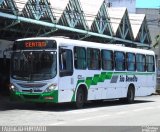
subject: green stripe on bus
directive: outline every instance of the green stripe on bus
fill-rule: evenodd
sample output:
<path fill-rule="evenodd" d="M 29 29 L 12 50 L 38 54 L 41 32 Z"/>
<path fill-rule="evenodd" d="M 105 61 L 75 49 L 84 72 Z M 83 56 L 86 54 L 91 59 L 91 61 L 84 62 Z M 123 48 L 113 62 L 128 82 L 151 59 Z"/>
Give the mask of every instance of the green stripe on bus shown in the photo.
<path fill-rule="evenodd" d="M 101 72 L 101 74 L 96 74 L 92 77 L 86 77 L 86 78 L 85 82 L 88 88 L 89 89 L 91 85 L 96 85 L 101 82 L 104 82 L 106 80 L 111 79 L 113 72 Z"/>
<path fill-rule="evenodd" d="M 99 78 L 99 74 L 95 74 L 97 75 L 93 75 L 95 76 L 93 77 L 91 85 L 97 85 Z"/>
<path fill-rule="evenodd" d="M 85 82 L 88 88 L 89 88 L 92 82 L 92 77 L 86 77 L 86 78 Z"/>
<path fill-rule="evenodd" d="M 92 77 L 86 77 L 86 79 L 84 80 L 78 80 L 77 82 L 76 89 L 77 87 L 80 83 L 84 83 L 85 81 L 86 86 L 87 84 L 88 90 L 91 86 L 96 85 L 101 82 L 104 82 L 105 80 L 109 80 L 111 79 L 113 75 L 122 75 L 120 74 L 127 75 L 149 75 L 156 74 L 152 72 L 150 73 L 142 73 L 128 72 L 101 72 L 101 74 L 96 74 Z M 75 101 L 75 96 L 76 92 L 75 90 L 71 100 L 72 102 Z"/>
<path fill-rule="evenodd" d="M 109 73 L 105 72 L 101 72 L 101 74 L 96 74 L 92 77 L 86 77 L 86 80 L 78 80 L 77 83 L 76 88 L 79 84 L 80 83 L 85 82 L 86 86 L 87 84 L 88 89 L 89 89 L 91 85 L 97 85 L 98 83 L 103 82 L 106 80 L 111 79 L 113 72 L 107 72 Z M 76 92 L 75 90 L 71 100 L 72 102 L 75 101 L 75 92 Z"/>

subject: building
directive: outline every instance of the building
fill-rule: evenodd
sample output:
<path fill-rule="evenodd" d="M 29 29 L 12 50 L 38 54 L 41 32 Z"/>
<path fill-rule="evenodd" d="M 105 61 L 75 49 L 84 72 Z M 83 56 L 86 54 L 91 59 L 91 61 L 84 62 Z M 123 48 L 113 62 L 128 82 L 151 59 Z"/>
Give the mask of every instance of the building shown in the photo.
<path fill-rule="evenodd" d="M 107 2 L 108 6 L 115 7 L 126 7 L 129 13 L 135 13 L 136 11 L 136 0 L 106 0 L 106 4 Z"/>
<path fill-rule="evenodd" d="M 134 22 L 130 20 L 130 13 L 134 14 L 135 10 L 135 6 L 136 0 L 117 0 L 111 2 L 111 0 L 107 1 L 107 5 L 105 0 L 68 0 L 0 0 L 0 31 L 1 29 L 0 38 L 0 46 L 0 50 L 1 64 L 6 64 L 7 56 L 7 52 L 9 48 L 10 42 L 15 40 L 19 38 L 33 37 L 52 36 L 64 36 L 72 38 L 70 39 L 75 39 L 87 41 L 91 41 L 105 43 L 121 44 L 132 47 L 138 47 L 149 48 L 151 43 L 147 26 L 145 17 L 138 23 L 139 27 L 135 34 Z M 146 26 L 145 31 L 140 27 Z M 1 74 L 0 80 L 2 80 L 3 74 Z M 117 3 L 118 8 L 114 6 L 116 6 L 116 1 Z M 112 8 L 108 7 L 112 6 Z"/>
<path fill-rule="evenodd" d="M 155 5 L 158 7 L 152 8 L 136 8 L 136 13 L 138 14 L 142 14 L 143 12 L 146 16 L 147 21 L 149 30 L 150 30 L 150 34 L 152 42 L 152 46 L 151 44 L 152 47 L 156 42 L 156 36 L 159 35 L 160 35 L 160 2 L 159 0 L 159 5 Z M 159 44 L 157 47 L 154 48 L 153 46 L 152 50 L 154 50 L 157 56 L 157 89 L 160 90 L 160 41 Z"/>
<path fill-rule="evenodd" d="M 157 84 L 158 87 L 156 88 L 160 89 L 160 44 L 156 47 L 154 48 L 153 46 L 156 42 L 156 37 L 159 33 L 160 35 L 160 0 L 159 3 L 155 0 L 146 2 L 148 1 L 136 0 L 106 0 L 108 7 L 125 7 L 127 8 L 129 13 L 135 13 L 141 15 L 143 14 L 147 15 L 145 16 L 147 23 L 148 28 L 150 33 L 151 43 L 152 50 L 154 50 L 157 56 L 157 71 L 158 75 Z M 133 18 L 130 18 L 131 20 L 131 24 Z M 138 21 L 141 18 L 137 18 Z M 133 30 L 135 29 L 137 28 L 133 28 Z M 147 2 L 144 4 L 142 3 Z M 133 15 L 131 16 L 133 17 Z"/>
<path fill-rule="evenodd" d="M 159 34 L 160 34 L 160 9 L 156 8 L 158 9 L 154 8 L 156 9 L 152 8 L 136 8 L 136 13 L 139 14 L 145 14 L 146 16 L 147 21 L 149 30 L 150 30 L 150 34 L 152 42 L 152 45 L 154 45 L 156 41 L 155 37 Z M 153 49 L 157 55 L 158 59 L 160 59 L 160 45 L 159 47 L 153 48 Z"/>

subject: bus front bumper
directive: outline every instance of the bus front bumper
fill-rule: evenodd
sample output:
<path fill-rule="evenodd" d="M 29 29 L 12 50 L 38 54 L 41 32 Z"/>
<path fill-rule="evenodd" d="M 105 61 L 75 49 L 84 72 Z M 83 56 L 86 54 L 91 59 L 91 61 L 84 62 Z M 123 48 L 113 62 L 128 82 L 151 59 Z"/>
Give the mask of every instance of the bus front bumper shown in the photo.
<path fill-rule="evenodd" d="M 19 101 L 32 102 L 45 103 L 49 102 L 47 103 L 58 103 L 58 90 L 55 90 L 49 93 L 31 93 L 17 92 L 13 92 L 12 90 L 11 95 L 11 99 L 13 99 Z"/>

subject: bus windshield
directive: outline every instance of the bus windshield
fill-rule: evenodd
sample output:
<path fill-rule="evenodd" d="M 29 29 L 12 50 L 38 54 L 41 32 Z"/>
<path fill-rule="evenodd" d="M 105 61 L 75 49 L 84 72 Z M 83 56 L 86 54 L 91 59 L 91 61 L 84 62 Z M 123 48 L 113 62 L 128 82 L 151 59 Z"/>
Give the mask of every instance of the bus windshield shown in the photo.
<path fill-rule="evenodd" d="M 57 73 L 57 61 L 56 57 L 57 55 L 55 51 L 21 51 L 19 52 L 13 52 L 11 60 L 11 77 L 18 80 L 31 81 L 35 81 L 46 80 L 51 79 L 55 77 Z"/>

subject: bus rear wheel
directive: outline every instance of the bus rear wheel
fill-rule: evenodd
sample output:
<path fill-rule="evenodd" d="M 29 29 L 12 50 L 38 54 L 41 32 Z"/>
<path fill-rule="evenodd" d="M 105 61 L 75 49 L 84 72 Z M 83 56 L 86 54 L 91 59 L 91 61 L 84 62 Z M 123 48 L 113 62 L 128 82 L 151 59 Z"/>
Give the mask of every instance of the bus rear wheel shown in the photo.
<path fill-rule="evenodd" d="M 134 86 L 129 86 L 127 94 L 127 97 L 125 98 L 120 98 L 119 100 L 124 103 L 130 104 L 134 103 L 135 93 Z"/>
<path fill-rule="evenodd" d="M 134 87 L 133 86 L 129 86 L 127 94 L 126 101 L 128 104 L 134 103 L 134 99 L 135 95 Z"/>
<path fill-rule="evenodd" d="M 78 109 L 83 108 L 85 101 L 85 96 L 84 92 L 82 88 L 79 88 L 77 92 L 76 99 L 76 108 Z"/>

